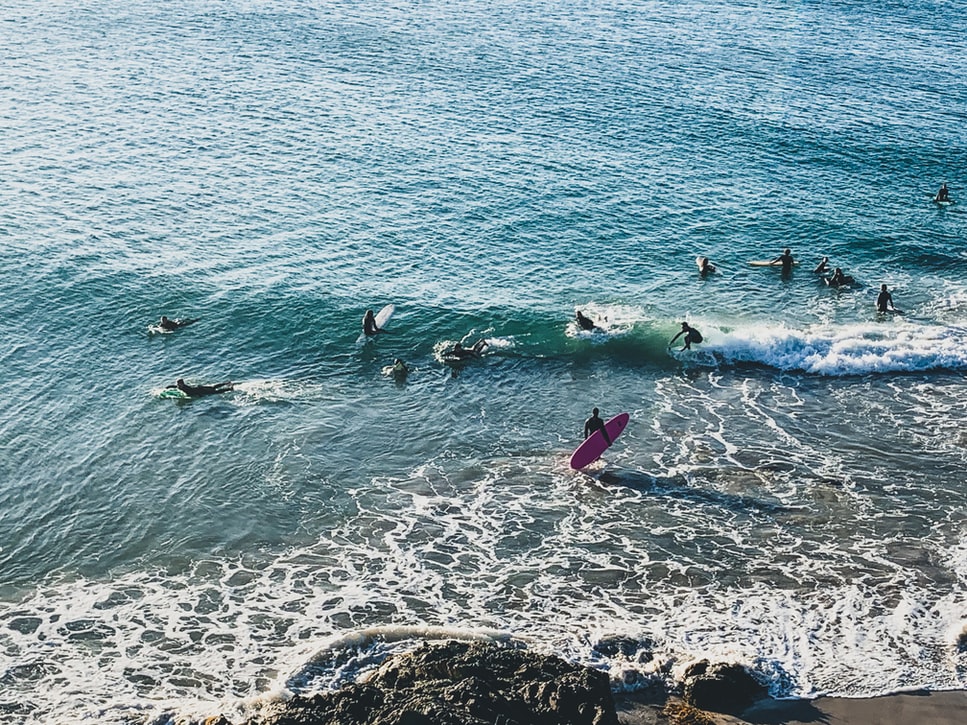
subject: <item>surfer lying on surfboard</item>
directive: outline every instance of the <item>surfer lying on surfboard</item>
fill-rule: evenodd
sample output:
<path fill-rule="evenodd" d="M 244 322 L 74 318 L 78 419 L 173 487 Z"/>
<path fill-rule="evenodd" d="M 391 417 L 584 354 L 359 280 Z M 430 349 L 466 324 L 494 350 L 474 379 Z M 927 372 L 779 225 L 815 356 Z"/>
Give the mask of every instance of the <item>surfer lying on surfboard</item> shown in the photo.
<path fill-rule="evenodd" d="M 446 356 L 455 359 L 462 359 L 477 358 L 481 357 L 483 351 L 489 344 L 484 338 L 480 338 L 469 348 L 464 347 L 461 342 L 457 342 L 446 354 Z"/>
<path fill-rule="evenodd" d="M 184 327 L 196 322 L 201 318 L 187 319 L 170 319 L 163 315 L 158 326 L 165 331 L 173 331 L 179 328 Z"/>
<path fill-rule="evenodd" d="M 198 397 L 232 391 L 234 388 L 233 382 L 229 381 L 224 382 L 213 385 L 203 385 L 195 386 L 185 383 L 184 379 L 177 379 L 176 384 L 166 386 L 166 389 L 177 389 L 184 393 L 190 397 Z"/>

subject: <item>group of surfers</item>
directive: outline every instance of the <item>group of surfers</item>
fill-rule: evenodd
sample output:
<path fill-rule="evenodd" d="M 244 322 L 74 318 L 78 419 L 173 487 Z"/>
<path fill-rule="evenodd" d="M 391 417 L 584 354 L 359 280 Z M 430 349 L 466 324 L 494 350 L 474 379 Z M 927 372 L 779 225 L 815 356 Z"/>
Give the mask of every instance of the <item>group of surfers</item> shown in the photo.
<path fill-rule="evenodd" d="M 189 385 L 180 377 L 175 384 L 166 386 L 166 389 L 176 389 L 191 397 L 229 392 L 234 389 L 234 384 L 230 381 L 209 385 Z M 481 357 L 489 343 L 481 337 L 468 347 L 457 341 L 443 356 L 450 361 L 461 361 Z M 824 256 L 813 272 L 821 276 L 829 287 L 839 287 L 857 283 L 853 277 L 844 273 L 840 267 L 835 267 L 830 277 L 824 276 L 829 269 L 829 258 Z M 702 343 L 703 337 L 699 331 L 683 320 L 680 331 L 669 341 L 669 346 L 673 345 L 679 337 L 683 337 L 682 351 L 691 349 L 693 343 Z M 880 288 L 876 302 L 876 308 L 879 313 L 899 312 L 894 304 L 892 296 L 884 282 Z M 162 315 L 158 326 L 167 333 L 197 322 L 199 318 L 187 319 L 172 319 Z M 769 262 L 773 265 L 781 266 L 783 275 L 790 274 L 795 263 L 791 249 L 785 248 L 782 253 Z M 369 338 L 387 331 L 378 327 L 373 310 L 366 310 L 362 323 L 364 334 Z M 600 429 L 607 439 L 604 423 L 598 416 L 596 407 L 585 425 L 585 437 Z M 587 331 L 602 330 L 578 309 L 576 313 L 576 322 L 581 329 Z M 703 278 L 717 270 L 708 257 L 699 257 L 699 272 Z M 401 358 L 395 358 L 392 370 L 395 376 L 405 376 L 410 370 Z M 947 185 L 945 181 L 934 198 L 935 202 L 952 203 Z"/>

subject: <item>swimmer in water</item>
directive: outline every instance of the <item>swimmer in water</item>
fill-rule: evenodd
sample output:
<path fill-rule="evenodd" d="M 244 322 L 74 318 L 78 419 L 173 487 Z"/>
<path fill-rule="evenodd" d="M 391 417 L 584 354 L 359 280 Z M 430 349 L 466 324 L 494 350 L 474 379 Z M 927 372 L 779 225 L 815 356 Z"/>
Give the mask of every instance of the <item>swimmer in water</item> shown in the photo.
<path fill-rule="evenodd" d="M 177 379 L 176 384 L 166 386 L 166 389 L 177 389 L 184 393 L 190 397 L 198 397 L 228 392 L 234 390 L 234 384 L 230 381 L 214 384 L 216 385 L 203 385 L 195 386 L 187 384 L 183 379 Z"/>

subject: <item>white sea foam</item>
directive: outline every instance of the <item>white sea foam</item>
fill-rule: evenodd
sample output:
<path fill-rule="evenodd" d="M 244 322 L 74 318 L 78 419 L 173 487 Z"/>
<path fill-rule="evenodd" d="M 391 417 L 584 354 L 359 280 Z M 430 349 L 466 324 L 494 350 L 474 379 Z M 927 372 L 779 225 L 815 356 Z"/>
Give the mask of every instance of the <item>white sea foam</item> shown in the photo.
<path fill-rule="evenodd" d="M 693 353 L 681 353 L 681 359 L 703 364 L 711 364 L 712 357 L 719 364 L 758 364 L 783 370 L 830 376 L 945 370 L 958 371 L 967 369 L 967 329 L 955 326 L 925 325 L 895 320 L 891 323 L 875 324 L 851 324 L 794 329 L 783 326 L 746 326 L 718 329 L 707 324 L 701 326 L 705 339 L 703 344 L 695 347 Z"/>

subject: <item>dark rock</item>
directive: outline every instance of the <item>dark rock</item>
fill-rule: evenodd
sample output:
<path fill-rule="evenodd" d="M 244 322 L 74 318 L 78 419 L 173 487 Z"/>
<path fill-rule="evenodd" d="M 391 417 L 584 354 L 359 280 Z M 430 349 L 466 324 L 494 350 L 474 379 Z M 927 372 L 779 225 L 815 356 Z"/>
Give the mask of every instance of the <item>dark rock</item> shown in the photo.
<path fill-rule="evenodd" d="M 638 655 L 640 660 L 647 661 L 653 658 L 654 642 L 647 639 L 641 640 L 629 637 L 616 635 L 603 638 L 592 646 L 595 651 L 609 657 L 613 657 L 619 654 L 630 658 Z"/>
<path fill-rule="evenodd" d="M 686 703 L 702 710 L 738 715 L 759 699 L 766 695 L 767 689 L 757 681 L 749 670 L 741 665 L 731 664 L 710 664 L 705 660 L 689 667 L 685 672 L 683 698 Z"/>
<path fill-rule="evenodd" d="M 411 653 L 390 658 L 365 681 L 348 686 L 338 691 L 294 699 L 274 706 L 257 723 L 266 725 L 495 725 L 618 725 L 607 674 L 571 664 L 560 659 L 489 644 L 451 641 L 442 645 L 424 644 Z"/>

